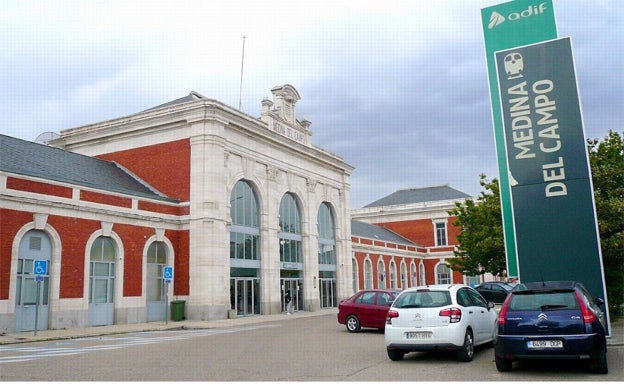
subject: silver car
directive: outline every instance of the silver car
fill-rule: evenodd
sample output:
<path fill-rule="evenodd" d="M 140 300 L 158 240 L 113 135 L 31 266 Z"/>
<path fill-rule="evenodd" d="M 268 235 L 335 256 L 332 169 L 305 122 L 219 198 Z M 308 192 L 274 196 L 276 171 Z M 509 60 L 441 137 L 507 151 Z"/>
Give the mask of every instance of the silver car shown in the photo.
<path fill-rule="evenodd" d="M 465 362 L 472 361 L 475 346 L 492 342 L 495 334 L 497 315 L 492 302 L 486 302 L 478 292 L 469 286 L 461 284 L 448 284 L 415 287 L 404 290 L 394 301 L 388 312 L 384 334 L 388 357 L 394 361 L 402 360 L 406 353 L 417 351 L 448 350 L 456 351 L 458 359 Z"/>

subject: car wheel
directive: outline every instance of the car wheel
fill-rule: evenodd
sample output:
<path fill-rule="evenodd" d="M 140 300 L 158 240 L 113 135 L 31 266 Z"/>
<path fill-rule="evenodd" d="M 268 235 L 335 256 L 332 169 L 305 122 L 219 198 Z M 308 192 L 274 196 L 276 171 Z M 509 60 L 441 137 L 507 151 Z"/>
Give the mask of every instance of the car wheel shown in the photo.
<path fill-rule="evenodd" d="M 390 360 L 395 361 L 401 361 L 404 357 L 405 352 L 401 350 L 395 349 L 387 349 L 387 354 Z"/>
<path fill-rule="evenodd" d="M 346 327 L 348 331 L 354 333 L 359 332 L 361 328 L 359 320 L 356 316 L 352 315 L 351 315 L 347 317 L 346 322 Z"/>
<path fill-rule="evenodd" d="M 608 374 L 608 367 L 607 360 L 606 349 L 600 352 L 597 356 L 593 357 L 590 362 L 590 368 L 592 373 L 597 374 Z"/>
<path fill-rule="evenodd" d="M 495 361 L 496 367 L 499 372 L 506 372 L 511 370 L 512 368 L 512 361 L 495 355 Z"/>
<path fill-rule="evenodd" d="M 468 362 L 472 361 L 474 354 L 474 341 L 472 333 L 470 330 L 467 330 L 465 336 L 464 341 L 464 345 L 459 349 L 458 354 L 458 360 L 464 362 Z"/>

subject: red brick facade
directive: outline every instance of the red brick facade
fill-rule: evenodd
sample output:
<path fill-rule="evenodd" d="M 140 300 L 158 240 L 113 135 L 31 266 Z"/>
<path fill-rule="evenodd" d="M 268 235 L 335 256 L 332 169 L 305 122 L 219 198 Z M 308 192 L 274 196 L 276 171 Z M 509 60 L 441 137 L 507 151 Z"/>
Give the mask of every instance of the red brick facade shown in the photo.
<path fill-rule="evenodd" d="M 96 156 L 101 159 L 117 162 L 167 196 L 184 202 L 190 200 L 190 187 L 188 182 L 190 178 L 190 143 L 188 139 L 136 148 Z"/>
<path fill-rule="evenodd" d="M 447 217 L 446 221 L 447 237 L 447 246 L 436 246 L 435 226 L 432 219 L 421 219 L 380 222 L 375 224 L 392 231 L 418 245 L 417 247 L 398 244 L 381 242 L 376 240 L 352 236 L 352 246 L 354 253 L 355 265 L 357 265 L 357 277 L 356 288 L 360 289 L 367 288 L 365 281 L 365 260 L 370 261 L 372 269 L 372 288 L 380 288 L 379 278 L 381 274 L 378 264 L 381 259 L 386 273 L 384 284 L 386 288 L 395 288 L 404 289 L 404 281 L 408 287 L 419 285 L 439 283 L 435 268 L 441 263 L 446 263 L 446 259 L 452 257 L 460 229 L 452 224 L 456 217 Z M 465 279 L 461 272 L 452 271 L 451 283 L 464 283 Z M 396 274 L 393 285 L 390 281 L 391 261 L 395 263 Z M 404 262 L 406 267 L 406 277 L 402 280 L 401 266 Z M 411 271 L 413 262 L 416 271 Z M 421 275 L 424 268 L 424 283 Z M 377 246 L 377 250 L 372 250 L 371 246 Z"/>
<path fill-rule="evenodd" d="M 62 246 L 59 299 L 82 298 L 88 294 L 84 292 L 84 272 L 88 254 L 87 246 L 89 238 L 102 227 L 101 219 L 89 219 L 80 217 L 84 214 L 79 207 L 72 216 L 48 215 L 47 222 L 59 236 Z M 154 228 L 122 223 L 113 223 L 112 231 L 120 237 L 123 243 L 123 297 L 142 296 L 142 281 L 144 257 L 143 252 L 146 240 L 154 235 Z M 9 286 L 11 275 L 11 260 L 14 240 L 18 231 L 26 225 L 33 222 L 33 212 L 0 209 L 0 300 L 7 300 L 9 296 Z M 165 235 L 176 248 L 174 295 L 189 295 L 188 276 L 188 231 L 174 231 L 168 230 Z M 44 183 L 11 177 L 7 179 L 7 189 L 36 193 L 41 201 L 53 201 L 56 197 L 71 198 L 71 188 L 49 183 Z M 112 193 L 80 190 L 78 207 L 86 202 L 97 203 L 100 209 L 106 207 L 112 211 L 132 207 L 132 198 L 120 196 Z M 183 215 L 188 213 L 188 208 L 175 204 L 167 204 L 146 200 L 138 200 L 139 211 Z"/>

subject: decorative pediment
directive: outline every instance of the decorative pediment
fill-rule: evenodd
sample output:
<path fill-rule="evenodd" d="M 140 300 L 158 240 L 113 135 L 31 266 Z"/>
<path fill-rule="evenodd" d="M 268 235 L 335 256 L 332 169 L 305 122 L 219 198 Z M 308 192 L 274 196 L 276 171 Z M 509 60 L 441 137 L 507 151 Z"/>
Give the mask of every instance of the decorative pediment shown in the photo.
<path fill-rule="evenodd" d="M 296 117 L 296 103 L 301 99 L 299 93 L 293 86 L 286 84 L 287 85 L 276 86 L 271 89 L 273 96 L 273 102 L 265 97 L 262 101 L 262 113 L 261 120 L 267 123 L 270 130 L 288 138 L 306 145 L 310 145 L 310 140 L 311 134 L 309 129 L 311 122 L 306 119 L 299 121 Z"/>

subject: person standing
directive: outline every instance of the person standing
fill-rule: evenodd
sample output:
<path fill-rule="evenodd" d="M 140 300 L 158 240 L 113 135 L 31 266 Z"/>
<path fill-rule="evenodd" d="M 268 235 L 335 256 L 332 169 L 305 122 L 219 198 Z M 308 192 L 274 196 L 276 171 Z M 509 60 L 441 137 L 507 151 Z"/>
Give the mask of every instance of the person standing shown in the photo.
<path fill-rule="evenodd" d="M 291 315 L 292 305 L 292 300 L 290 292 L 290 290 L 287 290 L 284 298 L 286 306 L 287 314 Z"/>

